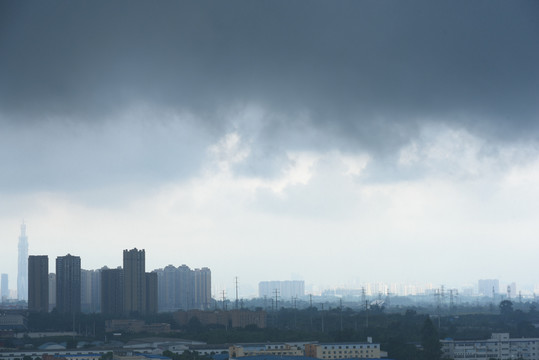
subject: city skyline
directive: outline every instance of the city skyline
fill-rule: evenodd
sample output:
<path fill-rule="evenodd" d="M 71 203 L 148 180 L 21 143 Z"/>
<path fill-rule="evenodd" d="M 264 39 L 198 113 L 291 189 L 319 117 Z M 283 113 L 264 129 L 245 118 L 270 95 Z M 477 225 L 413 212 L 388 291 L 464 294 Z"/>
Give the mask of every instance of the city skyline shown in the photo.
<path fill-rule="evenodd" d="M 267 296 L 277 290 L 288 293 L 296 286 L 301 286 L 301 290 L 292 290 L 305 295 L 339 294 L 343 291 L 358 295 L 357 290 L 365 290 L 365 294 L 372 297 L 388 293 L 401 296 L 428 294 L 445 289 L 449 291 L 459 291 L 466 296 L 473 295 L 481 295 L 489 297 L 493 294 L 497 296 L 517 298 L 522 295 L 528 297 L 539 293 L 539 283 L 525 283 L 519 282 L 514 279 L 467 279 L 463 282 L 446 284 L 438 282 L 407 282 L 370 280 L 366 279 L 360 281 L 356 279 L 347 283 L 337 281 L 330 284 L 321 284 L 314 282 L 307 282 L 308 291 L 305 290 L 305 280 L 293 279 L 298 274 L 293 274 L 290 279 L 271 280 L 257 279 L 254 286 L 248 285 L 246 289 L 238 286 L 239 298 L 253 298 Z M 234 285 L 226 287 L 211 286 L 211 297 L 217 300 L 221 299 L 224 291 L 228 299 L 233 299 L 238 277 L 234 277 Z M 95 272 L 98 277 L 104 269 L 108 271 L 123 270 L 123 266 L 111 267 L 107 264 L 102 264 L 94 269 L 81 267 L 81 276 L 91 276 Z M 167 273 L 168 268 L 176 268 L 171 264 L 158 266 L 150 271 L 156 275 Z M 200 270 L 210 272 L 207 266 L 192 270 L 183 263 L 178 269 L 185 268 L 187 272 L 192 272 L 196 277 Z M 81 300 L 81 306 L 87 306 L 91 303 L 101 305 L 100 295 L 93 294 L 94 300 L 87 299 L 88 303 L 84 304 L 84 299 Z M 126 254 L 138 252 L 136 248 L 129 250 L 123 249 L 124 255 L 123 264 L 126 265 Z M 167 308 L 163 302 L 167 295 L 159 294 L 160 307 Z M 208 300 L 201 302 L 192 299 L 202 307 L 208 308 Z M 145 249 L 141 249 L 142 258 L 140 264 L 145 265 Z M 27 263 L 30 258 L 37 258 L 48 257 L 48 255 L 34 255 L 30 254 Z M 26 224 L 22 223 L 21 228 L 22 233 L 26 237 Z M 191 290 L 182 296 L 196 296 L 193 294 L 189 295 Z M 160 281 L 166 282 L 170 282 L 163 277 Z M 139 272 L 144 272 L 145 268 L 140 268 Z M 262 284 L 266 284 L 262 292 L 261 288 Z M 85 297 L 84 289 L 80 296 Z M 281 284 L 288 287 L 286 291 Z M 85 290 L 91 294 L 92 289 Z M 56 273 L 50 273 L 48 278 Z M 82 263 L 82 259 L 79 258 L 78 262 Z M 138 281 L 142 284 L 142 278 Z M 146 278 L 144 284 L 148 283 Z M 208 295 L 197 295 L 206 297 Z M 184 308 L 182 304 L 179 308 Z M 300 285 L 291 285 L 295 283 Z M 292 296 L 283 296 L 287 298 Z"/>
<path fill-rule="evenodd" d="M 302 279 L 320 287 L 370 282 L 429 283 L 454 287 L 464 282 L 475 286 L 477 279 L 492 279 L 534 287 L 539 281 L 535 267 L 539 228 L 539 62 L 537 2 L 491 0 L 442 2 L 328 1 L 212 2 L 173 1 L 156 4 L 146 1 L 35 2 L 6 0 L 0 3 L 0 164 L 0 239 L 2 247 L 1 273 L 8 273 L 12 289 L 16 283 L 18 226 L 23 218 L 28 223 L 29 254 L 48 254 L 50 258 L 79 253 L 84 269 L 122 266 L 117 254 L 124 249 L 143 248 L 148 252 L 147 270 L 187 264 L 194 268 L 212 268 L 212 292 L 223 290 L 232 295 L 236 276 L 242 293 L 255 294 L 258 281 Z"/>

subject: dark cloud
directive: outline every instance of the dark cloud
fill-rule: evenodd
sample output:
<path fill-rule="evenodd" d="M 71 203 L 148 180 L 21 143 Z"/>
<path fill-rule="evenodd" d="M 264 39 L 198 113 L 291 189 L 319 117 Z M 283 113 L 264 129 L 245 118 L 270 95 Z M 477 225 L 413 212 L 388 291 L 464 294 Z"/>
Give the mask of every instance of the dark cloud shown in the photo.
<path fill-rule="evenodd" d="M 401 2 L 379 1 L 161 1 L 157 3 L 149 1 L 2 1 L 0 7 L 0 106 L 4 121 L 40 122 L 46 117 L 70 118 L 85 122 L 101 120 L 141 102 L 160 108 L 193 112 L 201 121 L 200 126 L 218 133 L 231 127 L 220 114 L 223 109 L 244 104 L 257 104 L 271 114 L 252 137 L 259 148 L 252 152 L 262 158 L 276 147 L 329 146 L 349 150 L 359 147 L 375 152 L 391 152 L 409 141 L 425 121 L 442 121 L 491 139 L 514 141 L 537 133 L 539 111 L 539 4 L 535 1 L 419 1 Z M 316 134 L 304 140 L 303 133 L 306 129 Z"/>
<path fill-rule="evenodd" d="M 334 120 L 335 116 L 353 120 L 354 116 L 379 117 L 425 116 L 451 112 L 467 112 L 528 121 L 536 119 L 539 84 L 539 47 L 536 40 L 539 35 L 539 5 L 535 2 L 466 1 L 444 2 L 362 2 L 352 1 L 330 2 L 247 1 L 219 2 L 163 2 L 137 1 L 25 2 L 2 2 L 1 60 L 2 108 L 11 110 L 62 111 L 103 111 L 139 98 L 207 111 L 234 101 L 255 101 L 284 111 L 307 109 L 324 121 Z M 342 125 L 356 132 L 364 121 L 357 119 Z"/>

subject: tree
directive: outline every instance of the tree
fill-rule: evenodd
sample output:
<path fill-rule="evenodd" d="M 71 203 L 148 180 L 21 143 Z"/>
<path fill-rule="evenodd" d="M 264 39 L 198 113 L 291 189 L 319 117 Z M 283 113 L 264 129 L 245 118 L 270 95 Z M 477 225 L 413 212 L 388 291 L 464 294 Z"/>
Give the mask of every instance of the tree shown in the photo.
<path fill-rule="evenodd" d="M 513 313 L 513 303 L 509 300 L 502 300 L 499 305 L 500 313 L 503 315 L 508 315 L 512 313 Z"/>
<path fill-rule="evenodd" d="M 421 330 L 421 342 L 423 349 L 423 358 L 426 360 L 437 360 L 441 359 L 442 352 L 441 349 L 441 344 L 439 338 L 438 333 L 431 320 L 429 316 L 425 321 Z"/>

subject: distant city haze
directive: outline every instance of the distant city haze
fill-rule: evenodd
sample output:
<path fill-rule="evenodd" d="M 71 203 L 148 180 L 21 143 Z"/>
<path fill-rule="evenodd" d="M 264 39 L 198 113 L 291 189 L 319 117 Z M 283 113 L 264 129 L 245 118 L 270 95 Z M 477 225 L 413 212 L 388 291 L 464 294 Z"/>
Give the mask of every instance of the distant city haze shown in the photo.
<path fill-rule="evenodd" d="M 83 271 L 123 266 L 123 249 L 145 249 L 146 271 L 185 264 L 194 269 L 211 268 L 211 295 L 234 298 L 237 278 L 240 297 L 258 296 L 258 282 L 304 280 L 306 294 L 341 288 L 417 288 L 478 289 L 479 280 L 499 280 L 499 293 L 533 292 L 539 282 L 537 265 L 539 222 L 539 57 L 537 17 L 539 2 L 529 1 L 386 2 L 382 1 L 158 2 L 139 1 L 37 2 L 7 0 L 0 3 L 0 263 L 0 273 L 7 274 L 11 298 L 28 291 L 19 287 L 19 243 L 27 236 L 28 255 L 48 255 L 50 269 L 58 256 L 77 254 Z M 20 233 L 24 219 L 26 236 Z"/>

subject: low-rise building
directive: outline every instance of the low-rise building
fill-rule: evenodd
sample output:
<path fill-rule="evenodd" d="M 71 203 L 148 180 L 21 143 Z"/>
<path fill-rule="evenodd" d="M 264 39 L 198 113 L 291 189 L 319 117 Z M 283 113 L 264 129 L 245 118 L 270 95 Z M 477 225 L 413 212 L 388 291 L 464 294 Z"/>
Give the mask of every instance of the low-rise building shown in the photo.
<path fill-rule="evenodd" d="M 143 332 L 154 333 L 167 333 L 171 331 L 170 324 L 166 323 L 156 323 L 146 324 L 143 320 L 125 319 L 113 319 L 105 321 L 105 328 L 106 332 L 116 332 L 139 333 Z"/>
<path fill-rule="evenodd" d="M 0 360 L 19 360 L 28 357 L 34 359 L 39 358 L 44 360 L 51 359 L 57 360 L 57 359 L 80 360 L 95 360 L 102 356 L 110 350 L 89 350 L 87 351 L 79 349 L 75 350 L 50 349 L 46 350 L 39 350 L 17 351 L 12 350 L 0 352 Z"/>
<path fill-rule="evenodd" d="M 493 333 L 490 339 L 480 340 L 460 340 L 446 339 L 441 341 L 443 356 L 445 358 L 459 360 L 468 360 L 480 358 L 487 359 L 494 359 L 498 360 L 513 359 L 539 360 L 539 338 L 521 338 L 511 339 L 508 333 Z"/>
<path fill-rule="evenodd" d="M 113 360 L 171 360 L 170 358 L 165 356 L 155 354 L 151 354 L 129 351 L 116 351 L 114 352 L 113 353 Z"/>
<path fill-rule="evenodd" d="M 302 348 L 298 346 L 284 343 L 278 344 L 236 344 L 229 347 L 229 358 L 236 358 L 249 356 L 266 355 L 289 356 L 303 356 L 304 352 Z"/>
<path fill-rule="evenodd" d="M 24 315 L 16 313 L 2 313 L 0 316 L 0 330 L 7 330 L 22 331 L 26 329 L 26 318 Z"/>
<path fill-rule="evenodd" d="M 363 359 L 372 358 L 376 359 L 381 357 L 380 344 L 368 342 L 366 343 L 329 343 L 307 344 L 305 346 L 305 356 L 320 359 L 356 359 L 358 358 Z"/>
<path fill-rule="evenodd" d="M 173 316 L 175 321 L 181 326 L 187 325 L 193 318 L 197 318 L 202 325 L 221 325 L 226 327 L 241 328 L 251 325 L 255 325 L 259 328 L 265 328 L 267 315 L 265 311 L 254 311 L 243 309 L 236 309 L 238 310 L 221 311 L 223 310 L 211 311 L 203 311 L 197 310 L 179 311 L 175 312 Z"/>

